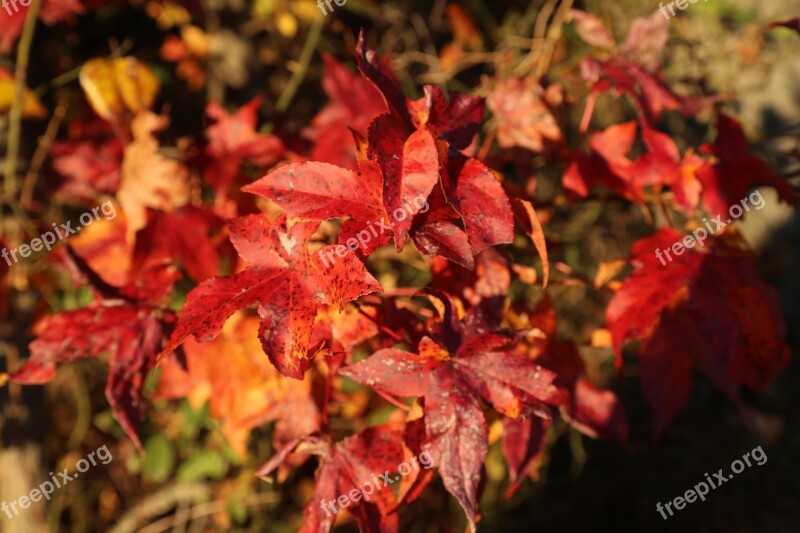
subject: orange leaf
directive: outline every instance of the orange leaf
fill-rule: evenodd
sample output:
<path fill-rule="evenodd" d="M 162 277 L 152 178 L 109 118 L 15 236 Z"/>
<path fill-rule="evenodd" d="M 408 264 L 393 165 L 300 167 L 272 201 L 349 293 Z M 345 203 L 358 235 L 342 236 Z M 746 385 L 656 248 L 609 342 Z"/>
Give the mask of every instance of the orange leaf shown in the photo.
<path fill-rule="evenodd" d="M 549 279 L 549 262 L 543 228 L 539 219 L 531 203 L 525 200 L 516 198 L 512 200 L 513 210 L 518 223 L 532 239 L 543 264 L 543 287 L 546 287 Z"/>

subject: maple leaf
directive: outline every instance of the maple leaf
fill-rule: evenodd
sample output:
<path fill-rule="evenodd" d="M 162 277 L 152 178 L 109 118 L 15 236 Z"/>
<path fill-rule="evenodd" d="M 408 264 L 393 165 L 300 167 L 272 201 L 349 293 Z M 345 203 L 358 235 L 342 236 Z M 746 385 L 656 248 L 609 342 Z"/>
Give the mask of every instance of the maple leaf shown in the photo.
<path fill-rule="evenodd" d="M 558 404 L 563 418 L 574 427 L 589 437 L 619 440 L 627 440 L 628 428 L 625 412 L 619 400 L 612 391 L 599 389 L 586 378 L 586 366 L 581 357 L 575 344 L 568 341 L 556 341 L 557 312 L 553 302 L 549 297 L 545 297 L 532 307 L 529 302 L 521 301 L 514 302 L 505 319 L 518 330 L 530 332 L 518 348 L 520 353 L 531 358 L 538 364 L 557 374 L 553 385 L 558 389 L 562 401 Z"/>
<path fill-rule="evenodd" d="M 550 425 L 550 420 L 538 417 L 521 417 L 516 419 L 503 417 L 503 433 L 502 442 L 503 454 L 509 469 L 509 486 L 506 491 L 506 497 L 511 497 L 516 491 L 528 472 L 532 469 L 537 460 L 543 455 L 546 432 Z"/>
<path fill-rule="evenodd" d="M 775 174 L 765 162 L 749 153 L 747 140 L 739 123 L 735 119 L 719 113 L 717 123 L 717 138 L 712 146 L 705 146 L 700 149 L 715 156 L 716 162 L 703 166 L 697 170 L 696 174 L 703 186 L 702 204 L 713 214 L 728 212 L 730 205 L 737 203 L 746 195 L 753 186 L 766 185 L 775 188 L 780 198 L 793 205 L 797 203 L 797 195 L 790 184 Z"/>
<path fill-rule="evenodd" d="M 426 129 L 417 130 L 407 136 L 402 129 L 395 126 L 391 115 L 383 115 L 373 121 L 369 131 L 369 156 L 379 163 L 383 176 L 383 204 L 386 212 L 394 214 L 395 222 L 392 227 L 397 250 L 401 250 L 407 239 L 413 217 L 422 209 L 422 204 L 416 205 L 413 200 L 418 197 L 427 198 L 439 180 L 439 157 L 434 138 Z M 411 205 L 409 216 L 402 219 L 396 213 L 403 212 L 406 205 Z"/>
<path fill-rule="evenodd" d="M 221 422 L 221 430 L 237 453 L 243 458 L 246 454 L 247 440 L 251 430 L 268 422 L 277 420 L 275 436 L 276 443 L 284 443 L 319 430 L 319 414 L 312 398 L 310 378 L 300 381 L 284 379 L 260 353 L 258 339 L 259 319 L 237 312 L 225 324 L 219 336 L 209 343 L 201 344 L 190 338 L 183 343 L 186 369 L 172 357 L 163 364 L 158 390 L 154 398 L 187 398 L 196 410 L 208 401 L 210 415 Z"/>
<path fill-rule="evenodd" d="M 487 96 L 487 104 L 497 122 L 497 137 L 499 145 L 503 148 L 520 147 L 536 152 L 544 151 L 545 142 L 556 143 L 562 141 L 562 134 L 554 116 L 545 102 L 545 90 L 532 78 L 521 79 L 510 78 L 497 81 L 495 86 Z"/>
<path fill-rule="evenodd" d="M 366 135 L 369 124 L 380 115 L 387 112 L 387 107 L 381 95 L 370 81 L 355 74 L 338 62 L 326 52 L 323 56 L 325 71 L 322 81 L 323 88 L 331 101 L 312 119 L 311 126 L 304 131 L 304 136 L 314 142 L 309 158 L 310 160 L 330 163 L 345 168 L 355 168 L 356 162 L 355 152 L 352 146 L 341 141 L 349 136 L 351 128 L 362 135 Z"/>
<path fill-rule="evenodd" d="M 470 264 L 472 259 L 465 246 L 470 244 L 473 254 L 488 246 L 513 239 L 513 223 L 507 198 L 499 182 L 490 170 L 476 160 L 454 153 L 449 160 L 446 182 L 441 190 L 435 186 L 439 183 L 444 146 L 451 144 L 455 148 L 465 148 L 474 136 L 483 113 L 483 104 L 473 98 L 456 96 L 448 103 L 439 89 L 426 88 L 427 97 L 414 103 L 405 98 L 388 75 L 381 70 L 372 52 L 366 51 L 362 35 L 357 50 L 359 69 L 382 93 L 392 111 L 371 121 L 367 142 L 356 132 L 358 172 L 319 162 L 292 163 L 276 169 L 242 190 L 266 197 L 274 201 L 292 218 L 319 220 L 349 217 L 340 234 L 340 242 L 349 242 L 370 223 L 394 218 L 390 225 L 399 252 L 410 235 L 423 252 L 436 253 L 442 249 L 447 258 Z M 415 226 L 415 217 L 430 208 L 424 205 L 431 196 L 444 201 L 432 224 L 427 217 Z M 366 256 L 387 241 L 382 235 L 376 240 L 372 239 L 363 252 Z M 459 217 L 466 230 L 453 224 Z"/>
<path fill-rule="evenodd" d="M 87 122 L 75 121 L 70 123 L 68 129 L 68 140 L 55 141 L 51 148 L 52 166 L 55 171 L 65 178 L 65 182 L 59 186 L 58 195 L 86 200 L 93 200 L 103 193 L 110 194 L 116 193 L 119 187 L 124 146 L 107 121 L 95 119 Z"/>
<path fill-rule="evenodd" d="M 105 393 L 115 417 L 138 449 L 143 450 L 136 428 L 143 418 L 144 406 L 143 387 L 145 378 L 155 364 L 157 355 L 172 326 L 174 316 L 156 304 L 169 292 L 177 276 L 168 262 L 153 262 L 143 271 L 140 278 L 119 289 L 107 285 L 78 257 L 71 253 L 70 266 L 74 276 L 78 272 L 88 283 L 97 297 L 86 309 L 63 312 L 48 316 L 37 326 L 38 336 L 30 345 L 31 357 L 15 372 L 8 377 L 12 381 L 28 385 L 45 383 L 54 379 L 57 365 L 109 353 L 109 372 Z"/>
<path fill-rule="evenodd" d="M 339 245 L 322 248 L 320 254 L 310 254 L 307 249 L 307 242 L 319 225 L 314 222 L 297 222 L 289 229 L 283 216 L 271 224 L 265 215 L 251 215 L 233 220 L 229 227 L 231 242 L 248 266 L 243 270 L 226 277 L 208 278 L 189 293 L 175 330 L 162 356 L 177 348 L 187 336 L 194 335 L 199 342 L 206 342 L 216 337 L 226 319 L 239 309 L 258 302 L 262 323 L 259 333 L 263 349 L 277 369 L 285 375 L 301 379 L 313 360 L 315 352 L 310 351 L 309 341 L 313 324 L 320 307 L 334 304 L 342 308 L 346 303 L 359 297 L 382 289 L 357 257 L 349 253 L 326 270 L 319 256 L 329 249 L 345 248 Z"/>
<path fill-rule="evenodd" d="M 784 340 L 784 327 L 775 290 L 760 279 L 752 259 L 717 237 L 705 241 L 703 247 L 687 249 L 666 265 L 657 259 L 655 251 L 669 248 L 685 236 L 670 228 L 665 228 L 633 245 L 632 258 L 636 270 L 623 283 L 606 310 L 606 319 L 612 335 L 618 367 L 621 363 L 622 346 L 625 342 L 637 339 L 642 341 L 639 352 L 644 393 L 654 412 L 654 434 L 659 436 L 688 400 L 693 367 L 705 374 L 712 383 L 735 401 L 738 397 L 739 384 L 760 391 L 789 363 L 790 351 Z"/>
<path fill-rule="evenodd" d="M 423 397 L 425 404 L 426 445 L 431 451 L 446 488 L 458 501 L 466 513 L 471 530 L 475 530 L 478 495 L 483 463 L 487 449 L 487 426 L 479 399 L 482 398 L 500 412 L 513 418 L 518 417 L 524 407 L 557 403 L 561 399 L 552 385 L 556 374 L 513 352 L 511 338 L 495 333 L 476 333 L 457 319 L 455 304 L 449 296 L 440 295 L 441 328 L 435 336 L 439 342 L 427 336 L 422 338 L 416 354 L 393 348 L 379 350 L 367 359 L 343 369 L 339 372 L 361 384 L 390 395 Z"/>
<path fill-rule="evenodd" d="M 419 194 L 428 197 L 438 178 L 434 170 L 434 154 L 439 152 L 444 197 L 449 207 L 461 218 L 474 254 L 491 245 L 511 242 L 513 238 L 513 221 L 507 195 L 493 173 L 482 163 L 463 154 L 476 135 L 484 113 L 483 99 L 454 93 L 448 102 L 440 88 L 425 86 L 425 97 L 415 101 L 408 100 L 375 61 L 375 53 L 366 49 L 362 32 L 356 51 L 356 58 L 360 70 L 382 93 L 391 112 L 374 120 L 369 131 L 369 156 L 378 162 L 384 175 L 383 198 L 387 213 L 392 212 Z M 458 257 L 462 239 L 453 226 L 448 224 L 434 224 L 426 228 L 425 244 L 452 250 L 448 258 Z M 395 241 L 399 251 L 404 242 L 409 224 L 401 222 L 395 225 Z M 448 217 L 440 213 L 437 222 Z"/>
<path fill-rule="evenodd" d="M 177 210 L 169 212 L 150 211 L 151 217 L 147 225 L 137 233 L 134 257 L 134 268 L 147 262 L 147 258 L 153 254 L 164 255 L 180 259 L 189 276 L 198 282 L 217 274 L 219 270 L 219 255 L 209 236 L 209 231 L 222 227 L 222 220 L 208 209 L 185 206 Z"/>
<path fill-rule="evenodd" d="M 275 135 L 258 133 L 255 129 L 257 124 L 257 113 L 261 98 L 255 98 L 232 114 L 228 114 L 220 105 L 213 101 L 209 102 L 206 111 L 207 116 L 216 122 L 207 128 L 206 133 L 209 142 L 205 152 L 210 161 L 205 169 L 204 176 L 218 194 L 223 193 L 231 182 L 240 174 L 240 166 L 242 162 L 247 162 L 262 168 L 269 167 L 278 161 L 285 150 L 282 141 Z"/>
<path fill-rule="evenodd" d="M 258 476 L 267 476 L 284 461 L 289 453 L 306 450 L 319 457 L 320 463 L 315 476 L 314 493 L 304 509 L 304 520 L 300 531 L 310 533 L 331 531 L 337 515 L 331 512 L 327 502 L 336 501 L 342 496 L 349 498 L 346 505 L 336 503 L 335 511 L 344 507 L 353 515 L 363 530 L 374 531 L 398 531 L 398 519 L 396 511 L 400 503 L 412 501 L 429 482 L 432 472 L 429 467 L 410 460 L 421 453 L 415 438 L 419 421 L 408 423 L 404 431 L 390 426 L 375 426 L 335 443 L 316 435 L 311 435 L 297 439 L 281 450 L 259 469 Z M 411 468 L 406 475 L 395 475 L 403 462 Z M 356 498 L 349 495 L 360 489 L 367 496 L 360 495 Z M 369 494 L 367 483 L 373 485 L 373 492 Z M 386 483 L 397 484 L 387 490 Z"/>
<path fill-rule="evenodd" d="M 698 204 L 702 187 L 698 172 L 707 162 L 690 149 L 681 157 L 676 145 L 669 136 L 646 126 L 642 127 L 642 139 L 647 150 L 632 161 L 628 156 L 634 145 L 636 138 L 637 125 L 634 120 L 625 123 L 609 126 L 606 130 L 592 134 L 590 141 L 592 152 L 588 155 L 580 153 L 574 155 L 563 176 L 564 188 L 577 197 L 585 197 L 593 186 L 600 185 L 605 186 L 629 200 L 640 203 L 644 202 L 646 186 L 656 193 L 668 185 L 675 194 L 675 203 L 691 212 Z"/>

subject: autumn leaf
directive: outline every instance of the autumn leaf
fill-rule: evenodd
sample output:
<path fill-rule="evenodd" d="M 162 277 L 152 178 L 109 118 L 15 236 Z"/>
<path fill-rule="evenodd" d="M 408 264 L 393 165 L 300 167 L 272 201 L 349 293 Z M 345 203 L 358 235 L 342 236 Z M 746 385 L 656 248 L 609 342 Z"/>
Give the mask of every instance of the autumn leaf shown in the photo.
<path fill-rule="evenodd" d="M 747 195 L 750 189 L 758 185 L 766 185 L 774 188 L 782 200 L 793 205 L 797 203 L 797 195 L 790 184 L 775 174 L 765 162 L 750 153 L 747 141 L 740 124 L 734 119 L 724 114 L 719 114 L 717 122 L 717 138 L 712 146 L 704 146 L 703 151 L 711 154 L 717 159 L 714 163 L 702 166 L 695 172 L 703 187 L 702 203 L 708 211 L 714 214 L 726 213 L 731 205 L 738 203 Z"/>
<path fill-rule="evenodd" d="M 5 114 L 9 112 L 16 95 L 16 84 L 13 75 L 10 71 L 0 68 L 0 114 Z M 22 118 L 42 118 L 47 116 L 47 110 L 36 95 L 26 87 L 23 91 L 23 97 Z"/>
<path fill-rule="evenodd" d="M 257 112 L 261 102 L 261 98 L 255 98 L 231 114 L 216 102 L 210 101 L 206 109 L 206 115 L 215 122 L 206 129 L 208 145 L 205 151 L 210 161 L 205 170 L 204 177 L 214 188 L 218 195 L 224 193 L 230 183 L 240 175 L 240 167 L 244 161 L 263 169 L 274 165 L 285 151 L 282 141 L 275 135 L 256 132 L 257 120 Z"/>
<path fill-rule="evenodd" d="M 542 261 L 543 275 L 542 285 L 546 288 L 549 278 L 549 261 L 543 228 L 533 207 L 527 200 L 515 199 L 512 202 L 515 217 L 522 228 L 531 238 L 538 253 Z"/>
<path fill-rule="evenodd" d="M 189 277 L 198 282 L 215 275 L 219 273 L 220 254 L 211 239 L 212 230 L 218 233 L 224 222 L 208 209 L 197 208 L 190 206 L 185 206 L 177 210 L 168 212 L 152 211 L 150 219 L 145 227 L 137 233 L 134 257 L 134 267 L 147 263 L 147 258 L 155 254 L 165 255 L 180 260 Z"/>
<path fill-rule="evenodd" d="M 134 139 L 132 143 L 125 147 L 122 164 L 120 185 L 117 197 L 127 219 L 129 239 L 133 239 L 135 232 L 146 226 L 146 208 L 150 208 L 169 211 L 182 207 L 189 202 L 188 170 L 180 163 L 163 155 L 158 152 L 159 143 L 152 135 L 165 128 L 168 122 L 168 118 L 148 112 L 143 112 L 135 117 L 131 125 Z"/>
<path fill-rule="evenodd" d="M 671 228 L 664 228 L 652 236 L 636 242 L 632 252 L 632 260 L 636 268 L 631 276 L 625 280 L 606 310 L 606 317 L 612 336 L 618 364 L 621 364 L 622 348 L 627 341 L 642 340 L 639 352 L 644 392 L 655 414 L 654 433 L 660 435 L 688 399 L 693 367 L 700 371 L 716 386 L 733 399 L 737 399 L 740 384 L 761 391 L 789 363 L 790 351 L 784 340 L 785 329 L 774 289 L 760 279 L 752 259 L 726 244 L 724 238 L 710 237 L 701 247 L 693 246 L 672 257 L 672 245 L 685 237 Z M 663 250 L 669 250 L 667 257 L 674 260 L 668 263 Z M 662 260 L 657 259 L 656 250 L 660 252 Z"/>
<path fill-rule="evenodd" d="M 208 402 L 210 415 L 221 422 L 221 431 L 241 457 L 246 456 L 246 446 L 251 429 L 276 420 L 276 443 L 284 443 L 319 430 L 319 415 L 311 394 L 311 383 L 309 377 L 302 381 L 287 380 L 261 355 L 258 340 L 259 319 L 237 311 L 225 324 L 219 336 L 209 343 L 201 344 L 189 338 L 183 344 L 186 362 L 186 370 L 173 357 L 163 364 L 158 391 L 155 398 L 187 398 L 196 410 Z"/>
<path fill-rule="evenodd" d="M 243 270 L 226 277 L 214 277 L 207 279 L 190 292 L 172 337 L 162 353 L 162 357 L 175 349 L 191 334 L 200 342 L 207 342 L 216 337 L 225 321 L 237 310 L 257 302 L 262 321 L 259 333 L 263 349 L 277 369 L 286 376 L 301 379 L 311 364 L 316 353 L 309 344 L 312 328 L 319 308 L 335 304 L 341 309 L 346 303 L 359 297 L 383 289 L 356 256 L 347 254 L 327 268 L 319 257 L 332 247 L 323 247 L 318 254 L 310 254 L 306 245 L 319 224 L 312 222 L 299 222 L 287 229 L 285 216 L 271 224 L 265 215 L 250 215 L 233 220 L 229 227 L 232 243 L 247 265 Z"/>
<path fill-rule="evenodd" d="M 350 128 L 362 135 L 366 135 L 369 125 L 374 119 L 388 110 L 383 98 L 370 81 L 353 73 L 328 54 L 323 54 L 325 70 L 321 85 L 331 101 L 311 120 L 311 126 L 304 131 L 304 136 L 313 142 L 309 160 L 329 163 L 346 168 L 355 168 L 356 164 L 354 146 L 342 141 L 350 136 Z"/>
<path fill-rule="evenodd" d="M 398 529 L 398 518 L 396 510 L 402 500 L 410 501 L 429 483 L 431 470 L 415 460 L 419 452 L 410 436 L 415 432 L 408 430 L 417 424 L 411 421 L 405 431 L 387 426 L 372 427 L 335 443 L 315 435 L 298 439 L 280 451 L 259 469 L 258 476 L 267 476 L 286 460 L 287 455 L 291 452 L 305 450 L 318 456 L 320 463 L 316 473 L 313 495 L 304 508 L 304 520 L 300 531 L 310 533 L 331 531 L 337 516 L 326 502 L 336 502 L 343 495 L 349 499 L 345 505 L 334 503 L 334 510 L 338 512 L 344 507 L 356 520 L 362 529 L 373 531 L 394 531 Z M 405 462 L 409 467 L 407 475 L 397 475 L 399 466 Z M 349 496 L 359 489 L 363 489 L 363 494 L 356 497 Z M 367 482 L 372 486 L 372 494 L 366 486 Z"/>
<path fill-rule="evenodd" d="M 438 151 L 433 136 L 425 129 L 418 130 L 406 137 L 403 130 L 398 128 L 393 124 L 391 115 L 384 115 L 375 119 L 369 129 L 369 158 L 376 160 L 383 173 L 383 204 L 385 209 L 394 219 L 392 226 L 396 247 L 399 252 L 406 242 L 413 218 L 421 209 L 423 204 L 419 202 L 417 198 L 427 199 L 434 187 L 439 181 L 439 160 Z"/>
<path fill-rule="evenodd" d="M 546 143 L 559 143 L 562 139 L 562 134 L 554 116 L 545 102 L 545 91 L 537 82 L 529 78 L 523 79 L 510 78 L 497 81 L 487 96 L 487 103 L 497 124 L 497 138 L 499 145 L 503 148 L 521 147 L 536 152 L 543 152 Z"/>
<path fill-rule="evenodd" d="M 176 278 L 174 269 L 166 262 L 153 262 L 141 272 L 141 277 L 118 289 L 105 284 L 82 260 L 73 255 L 70 268 L 79 275 L 77 281 L 90 284 L 96 296 L 88 308 L 58 313 L 47 317 L 37 326 L 38 336 L 29 346 L 31 357 L 18 369 L 9 376 L 11 381 L 27 385 L 47 383 L 55 377 L 56 367 L 60 364 L 70 363 L 80 359 L 108 354 L 109 371 L 105 394 L 114 415 L 126 433 L 141 451 L 142 445 L 135 430 L 144 417 L 145 401 L 143 390 L 145 377 L 155 365 L 157 356 L 171 329 L 174 317 L 171 312 L 161 309 L 158 304 L 170 290 Z"/>
<path fill-rule="evenodd" d="M 515 493 L 526 476 L 532 469 L 538 459 L 542 457 L 544 450 L 545 438 L 547 430 L 550 426 L 550 421 L 546 419 L 534 416 L 515 418 L 503 417 L 503 431 L 502 444 L 503 454 L 509 469 L 509 485 L 504 496 L 510 497 Z"/>
<path fill-rule="evenodd" d="M 112 59 L 97 58 L 87 61 L 80 69 L 79 80 L 89 102 L 96 113 L 104 119 L 111 121 L 119 121 L 151 109 L 160 86 L 159 81 L 147 65 L 132 57 L 123 57 Z"/>
<path fill-rule="evenodd" d="M 72 121 L 67 128 L 67 139 L 56 141 L 51 148 L 52 168 L 65 179 L 59 187 L 59 194 L 79 199 L 92 200 L 103 194 L 116 194 L 120 184 L 124 147 L 123 143 L 107 122 L 97 118 L 90 121 Z"/>
<path fill-rule="evenodd" d="M 439 340 L 423 336 L 416 354 L 393 348 L 380 350 L 367 359 L 340 371 L 344 375 L 363 385 L 394 396 L 420 396 L 424 398 L 426 440 L 447 490 L 457 499 L 467 515 L 471 530 L 475 529 L 479 486 L 484 458 L 487 450 L 487 426 L 479 399 L 481 398 L 505 415 L 516 419 L 526 405 L 534 406 L 559 402 L 559 395 L 552 386 L 556 375 L 514 352 L 509 338 L 495 333 L 477 333 L 458 320 L 452 300 L 443 296 L 441 330 L 435 335 Z"/>

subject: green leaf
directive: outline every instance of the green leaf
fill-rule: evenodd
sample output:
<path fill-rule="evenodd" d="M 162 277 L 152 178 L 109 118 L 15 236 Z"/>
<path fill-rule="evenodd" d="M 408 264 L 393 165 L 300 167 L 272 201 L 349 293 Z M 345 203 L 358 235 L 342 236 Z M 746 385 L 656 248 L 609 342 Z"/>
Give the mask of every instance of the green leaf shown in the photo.
<path fill-rule="evenodd" d="M 145 455 L 142 464 L 142 472 L 145 477 L 150 480 L 157 483 L 162 483 L 170 477 L 175 463 L 175 453 L 172 443 L 164 437 L 160 435 L 156 435 L 149 438 L 145 444 Z"/>
<path fill-rule="evenodd" d="M 214 479 L 221 479 L 227 473 L 228 467 L 228 462 L 222 454 L 218 452 L 209 450 L 199 452 L 188 459 L 178 468 L 177 477 L 178 481 L 182 483 L 189 483 L 199 481 L 207 478 Z"/>

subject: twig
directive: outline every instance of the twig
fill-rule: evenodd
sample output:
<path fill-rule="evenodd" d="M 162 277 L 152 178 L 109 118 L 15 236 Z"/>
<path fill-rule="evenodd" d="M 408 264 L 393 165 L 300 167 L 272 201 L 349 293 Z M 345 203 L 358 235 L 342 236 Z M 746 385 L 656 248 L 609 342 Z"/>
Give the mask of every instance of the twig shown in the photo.
<path fill-rule="evenodd" d="M 54 141 L 59 128 L 67 110 L 67 104 L 65 99 L 60 101 L 50 120 L 45 133 L 40 139 L 24 181 L 20 199 L 20 203 L 25 209 L 29 209 L 34 187 L 44 161 Z"/>
<path fill-rule="evenodd" d="M 170 485 L 154 492 L 124 514 L 114 527 L 110 529 L 110 533 L 128 533 L 148 531 L 163 531 L 170 528 L 154 529 L 159 523 L 163 527 L 165 521 L 161 520 L 152 524 L 146 528 L 140 529 L 140 524 L 145 523 L 151 518 L 161 515 L 170 510 L 181 502 L 204 500 L 208 499 L 212 492 L 208 485 L 201 483 L 194 484 L 182 484 Z M 168 517 L 171 525 L 173 518 Z"/>
<path fill-rule="evenodd" d="M 225 511 L 227 508 L 228 503 L 226 499 L 221 499 L 194 506 L 191 508 L 179 518 L 175 516 L 168 516 L 141 529 L 138 533 L 161 533 L 182 524 L 193 520 Z M 240 503 L 246 507 L 250 507 L 270 503 L 274 503 L 278 501 L 278 496 L 274 493 L 262 493 L 248 496 Z"/>
<path fill-rule="evenodd" d="M 287 108 L 294 96 L 308 69 L 311 60 L 320 38 L 325 18 L 319 15 L 312 25 L 306 38 L 301 54 L 298 67 L 293 73 L 286 87 L 277 102 L 276 109 L 279 113 L 283 113 Z"/>
<path fill-rule="evenodd" d="M 556 44 L 561 35 L 563 24 L 572 6 L 573 0 L 564 0 L 555 15 L 552 23 L 549 29 L 541 60 L 537 65 L 535 76 L 538 79 L 544 75 L 549 67 Z"/>
<path fill-rule="evenodd" d="M 547 21 L 553 12 L 556 6 L 557 0 L 549 0 L 542 8 L 536 18 L 532 38 L 533 43 L 538 43 L 544 40 Z M 540 47 L 534 44 L 526 57 L 521 61 L 514 73 L 520 76 L 527 74 L 541 55 L 542 51 Z"/>
<path fill-rule="evenodd" d="M 9 129 L 4 181 L 4 192 L 7 202 L 13 202 L 16 191 L 16 171 L 18 155 L 20 145 L 22 112 L 24 101 L 24 90 L 26 83 L 26 74 L 36 22 L 42 0 L 32 0 L 28 10 L 17 52 L 15 75 L 15 92 L 9 115 Z"/>

